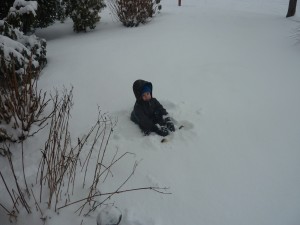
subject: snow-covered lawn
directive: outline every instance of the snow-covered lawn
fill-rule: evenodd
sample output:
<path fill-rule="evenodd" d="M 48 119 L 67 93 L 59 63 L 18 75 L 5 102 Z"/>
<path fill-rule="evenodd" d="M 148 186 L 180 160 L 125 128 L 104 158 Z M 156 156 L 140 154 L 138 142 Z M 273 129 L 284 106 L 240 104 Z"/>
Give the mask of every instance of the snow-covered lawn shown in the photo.
<path fill-rule="evenodd" d="M 111 200 L 123 213 L 122 225 L 291 225 L 300 224 L 300 100 L 300 48 L 296 43 L 299 39 L 300 16 L 285 19 L 288 4 L 288 0 L 198 0 L 182 1 L 182 7 L 177 7 L 177 0 L 163 0 L 161 13 L 148 24 L 135 28 L 126 28 L 112 18 L 107 9 L 103 11 L 101 21 L 95 29 L 87 33 L 73 33 L 71 20 L 39 31 L 36 35 L 47 39 L 47 55 L 48 63 L 38 84 L 46 92 L 58 88 L 74 86 L 74 106 L 72 112 L 71 134 L 75 137 L 85 134 L 96 120 L 98 107 L 118 120 L 108 147 L 112 156 L 117 148 L 120 155 L 128 151 L 136 154 L 123 159 L 114 170 L 114 176 L 105 186 L 109 191 L 110 185 L 121 183 L 130 174 L 134 161 L 139 162 L 135 175 L 123 188 L 130 188 L 151 186 L 170 187 L 171 195 L 163 195 L 149 191 L 132 192 L 116 196 Z M 179 125 L 185 126 L 171 135 L 168 143 L 161 143 L 161 137 L 155 135 L 143 136 L 138 127 L 128 119 L 135 101 L 131 85 L 137 79 L 152 81 L 154 87 L 153 94 L 165 107 Z M 26 159 L 29 179 L 35 176 L 46 131 L 30 139 L 26 144 L 28 153 Z M 72 214 L 73 208 L 66 208 L 58 215 L 53 214 L 46 224 L 53 225 L 68 225 L 81 224 L 82 218 Z M 18 225 L 42 224 L 38 217 L 22 216 L 18 221 Z M 84 218 L 82 225 L 96 224 L 96 217 L 99 210 L 90 217 Z M 0 209 L 1 225 L 9 224 L 4 213 Z M 5 202 L 6 196 L 1 195 L 0 200 Z M 1 182 L 0 191 L 4 194 L 4 188 Z M 0 164 L 4 165 L 4 159 L 0 159 Z"/>

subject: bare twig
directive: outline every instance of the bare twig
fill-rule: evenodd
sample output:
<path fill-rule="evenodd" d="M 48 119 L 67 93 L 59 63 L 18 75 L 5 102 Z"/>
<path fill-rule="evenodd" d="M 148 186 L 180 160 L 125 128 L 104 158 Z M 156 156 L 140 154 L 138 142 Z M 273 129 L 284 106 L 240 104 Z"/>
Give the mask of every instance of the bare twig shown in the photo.
<path fill-rule="evenodd" d="M 15 202 L 15 200 L 10 191 L 7 184 L 6 183 L 6 182 L 0 170 L 0 175 L 3 181 L 6 188 L 7 192 L 9 195 L 13 203 Z"/>
<path fill-rule="evenodd" d="M 105 202 L 113 196 L 111 195 L 115 195 L 113 194 L 117 192 L 130 180 L 130 178 L 133 176 L 137 166 L 138 166 L 138 164 L 136 161 L 134 165 L 131 173 L 127 178 L 117 189 L 117 190 L 109 195 L 108 196 L 108 197 L 103 200 L 103 201 L 99 203 L 91 209 L 88 211 L 89 212 L 85 214 L 85 216 L 89 214 L 90 212 L 94 211 L 97 207 L 101 205 Z"/>
<path fill-rule="evenodd" d="M 21 203 L 24 207 L 26 209 L 27 213 L 31 213 L 31 211 L 30 207 L 25 199 L 24 195 L 20 187 L 18 180 L 16 176 L 15 171 L 12 160 L 11 155 L 12 154 L 8 154 L 7 156 L 7 160 L 8 159 L 12 174 L 13 174 L 13 177 L 15 181 L 15 184 L 17 188 L 18 192 L 18 196 L 20 199 Z"/>
<path fill-rule="evenodd" d="M 33 197 L 35 201 L 35 204 L 38 209 L 40 212 L 42 217 L 43 217 L 43 213 L 37 201 L 36 200 L 33 190 L 31 188 L 31 192 Z"/>
<path fill-rule="evenodd" d="M 9 215 L 11 212 L 9 210 L 0 203 L 0 205 Z"/>
<path fill-rule="evenodd" d="M 143 188 L 138 188 L 128 189 L 120 191 L 113 192 L 109 193 L 105 193 L 101 194 L 100 193 L 93 196 L 93 197 L 97 197 L 109 195 L 111 196 L 115 194 L 119 194 L 127 192 L 137 191 L 144 190 L 149 190 L 157 192 L 163 194 L 173 194 L 169 192 L 164 192 L 159 190 L 168 190 L 169 188 L 149 187 L 141 187 Z M 84 201 L 85 201 L 90 197 L 88 197 L 70 203 L 60 207 L 57 209 L 59 210 L 67 207 L 78 203 Z"/>
<path fill-rule="evenodd" d="M 29 189 L 27 183 L 25 172 L 24 163 L 24 150 L 23 141 L 21 142 L 22 156 L 22 163 L 23 177 L 26 187 L 26 191 L 28 195 L 29 198 L 30 196 Z"/>

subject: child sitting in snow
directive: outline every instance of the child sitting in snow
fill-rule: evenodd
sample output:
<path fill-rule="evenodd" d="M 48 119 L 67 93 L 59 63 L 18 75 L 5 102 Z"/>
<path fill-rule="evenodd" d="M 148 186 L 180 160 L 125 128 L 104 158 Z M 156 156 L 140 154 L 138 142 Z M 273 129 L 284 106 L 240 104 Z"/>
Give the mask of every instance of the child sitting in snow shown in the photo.
<path fill-rule="evenodd" d="M 134 108 L 131 114 L 131 120 L 137 124 L 138 124 L 142 131 L 148 136 L 152 131 L 162 136 L 167 136 L 169 133 L 169 131 L 174 132 L 175 128 L 167 112 L 159 102 L 157 99 L 152 97 L 152 83 L 142 80 L 136 80 L 133 85 L 133 91 L 136 98 L 136 102 L 135 103 Z"/>

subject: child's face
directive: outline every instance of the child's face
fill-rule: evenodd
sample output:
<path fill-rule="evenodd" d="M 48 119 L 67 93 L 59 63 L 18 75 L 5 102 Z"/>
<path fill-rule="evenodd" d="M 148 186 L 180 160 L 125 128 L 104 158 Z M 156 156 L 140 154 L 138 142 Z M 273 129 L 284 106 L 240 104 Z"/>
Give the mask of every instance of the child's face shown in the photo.
<path fill-rule="evenodd" d="M 151 100 L 151 93 L 150 92 L 147 92 L 143 93 L 142 97 L 143 101 L 147 101 Z"/>

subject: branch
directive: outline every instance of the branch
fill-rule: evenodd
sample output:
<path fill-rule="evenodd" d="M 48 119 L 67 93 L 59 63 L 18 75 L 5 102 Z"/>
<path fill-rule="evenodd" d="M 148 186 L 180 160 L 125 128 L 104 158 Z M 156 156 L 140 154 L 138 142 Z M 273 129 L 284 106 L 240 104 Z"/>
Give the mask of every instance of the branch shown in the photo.
<path fill-rule="evenodd" d="M 12 212 L 8 212 L 10 211 L 0 203 L 0 206 L 9 214 Z"/>
<path fill-rule="evenodd" d="M 170 192 L 164 192 L 159 190 L 166 190 L 170 189 L 166 187 L 162 188 L 156 187 L 149 186 L 151 187 L 146 187 L 130 189 L 119 191 L 109 193 L 97 194 L 92 197 L 94 197 L 98 197 L 108 195 L 119 194 L 127 192 L 137 191 L 144 190 L 149 190 L 157 192 L 161 194 L 173 194 Z M 87 197 L 70 203 L 60 207 L 57 209 L 59 210 L 61 209 L 80 202 L 90 199 L 91 197 Z"/>
<path fill-rule="evenodd" d="M 32 189 L 31 190 L 33 198 L 34 196 L 35 204 L 39 210 L 41 214 L 42 217 L 43 215 L 43 213 L 37 201 L 36 200 L 35 196 Z"/>

